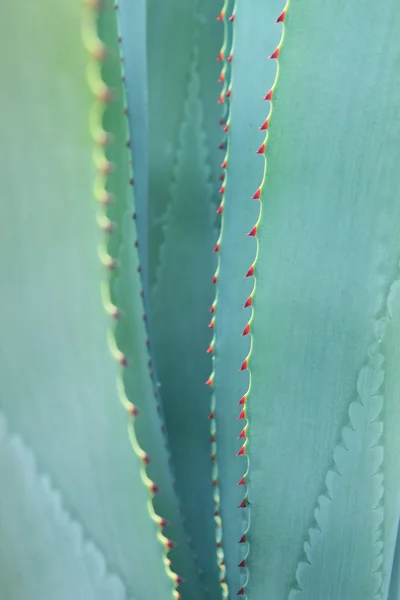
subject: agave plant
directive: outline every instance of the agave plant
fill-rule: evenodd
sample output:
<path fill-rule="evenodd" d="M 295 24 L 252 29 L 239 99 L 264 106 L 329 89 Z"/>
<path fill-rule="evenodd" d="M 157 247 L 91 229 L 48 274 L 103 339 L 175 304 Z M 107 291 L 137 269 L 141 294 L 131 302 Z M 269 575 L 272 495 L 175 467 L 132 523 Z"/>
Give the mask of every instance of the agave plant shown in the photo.
<path fill-rule="evenodd" d="M 1 269 L 3 286 L 0 301 L 0 591 L 3 600 L 225 600 L 239 595 L 250 600 L 400 600 L 400 234 L 400 5 L 394 0 L 385 3 L 302 0 L 229 0 L 217 8 L 214 1 L 134 0 L 41 1 L 40 5 L 25 0 L 0 6 L 1 52 Z"/>

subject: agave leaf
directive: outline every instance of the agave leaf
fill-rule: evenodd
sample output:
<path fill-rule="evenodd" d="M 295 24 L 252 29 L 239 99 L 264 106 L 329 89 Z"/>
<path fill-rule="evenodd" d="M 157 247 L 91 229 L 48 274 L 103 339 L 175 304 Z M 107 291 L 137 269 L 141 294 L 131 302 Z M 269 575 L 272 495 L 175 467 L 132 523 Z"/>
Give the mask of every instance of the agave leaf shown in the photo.
<path fill-rule="evenodd" d="M 147 468 L 147 474 L 162 490 L 156 494 L 153 502 L 155 509 L 168 523 L 162 533 L 179 545 L 169 553 L 173 563 L 173 568 L 185 580 L 179 588 L 183 598 L 199 598 L 203 596 L 192 553 L 185 534 L 169 466 L 169 456 L 165 449 L 167 443 L 162 431 L 163 426 L 159 415 L 161 407 L 158 398 L 155 384 L 147 377 L 147 395 L 143 396 L 143 385 L 136 372 L 144 373 L 150 372 L 148 352 L 143 351 L 148 344 L 146 328 L 147 316 L 143 312 L 142 299 L 138 293 L 140 283 L 137 271 L 143 269 L 139 264 L 134 242 L 134 230 L 130 203 L 124 205 L 115 201 L 108 207 L 107 216 L 119 225 L 108 241 L 108 250 L 112 256 L 117 252 L 119 268 L 112 271 L 110 279 L 110 298 L 120 311 L 123 318 L 118 319 L 115 330 L 117 346 L 132 363 L 132 367 L 123 370 L 123 385 L 128 398 L 135 399 L 135 404 L 144 416 L 136 421 L 134 435 L 152 460 Z M 118 35 L 112 2 L 109 3 L 110 10 L 99 12 L 99 34 L 109 50 L 109 59 L 105 60 L 102 70 L 103 77 L 111 88 L 118 89 L 120 78 L 115 62 L 119 51 L 117 41 Z M 130 170 L 123 144 L 114 143 L 109 145 L 106 152 L 108 161 L 120 167 L 108 175 L 107 188 L 117 197 L 130 198 Z M 124 107 L 124 99 L 122 93 L 105 113 L 103 122 L 105 129 L 113 132 L 114 138 L 123 142 L 126 138 L 126 123 L 123 115 Z"/>
<path fill-rule="evenodd" d="M 389 592 L 387 596 L 387 600 L 398 600 L 400 597 L 400 572 L 399 568 L 400 564 L 400 540 L 399 531 L 398 529 L 394 558 L 392 568 L 390 583 Z"/>
<path fill-rule="evenodd" d="M 228 140 L 225 194 L 223 200 L 222 225 L 219 256 L 218 288 L 215 315 L 215 355 L 214 368 L 216 435 L 216 447 L 223 546 L 230 595 L 234 595 L 242 586 L 245 580 L 245 571 L 237 566 L 243 559 L 248 548 L 245 543 L 238 544 L 247 528 L 247 509 L 237 509 L 245 494 L 245 486 L 237 485 L 246 472 L 246 458 L 236 456 L 245 439 L 238 439 L 247 421 L 238 418 L 244 406 L 238 404 L 248 388 L 248 378 L 246 373 L 238 370 L 249 349 L 249 336 L 240 337 L 249 319 L 249 309 L 242 309 L 253 287 L 253 279 L 244 277 L 255 257 L 255 240 L 246 236 L 257 219 L 259 208 L 258 203 L 249 201 L 262 180 L 264 160 L 255 154 L 266 134 L 259 130 L 266 117 L 269 104 L 262 100 L 275 77 L 275 65 L 266 59 L 267 53 L 271 54 L 279 39 L 279 30 L 273 25 L 281 2 L 253 3 L 247 8 L 238 2 L 234 24 L 234 36 Z"/>
<path fill-rule="evenodd" d="M 202 1 L 194 0 L 183 3 L 179 0 L 166 0 L 162 3 L 155 0 L 149 0 L 147 18 L 149 117 L 149 250 L 150 285 L 155 282 L 160 250 L 163 240 L 163 227 L 170 201 L 169 190 L 179 147 L 180 125 L 183 117 L 187 88 L 191 73 L 194 48 L 198 48 L 199 56 L 198 69 L 200 80 L 200 95 L 206 117 L 203 125 L 208 146 L 211 181 L 217 182 L 220 173 L 219 164 L 220 160 L 218 123 L 221 111 L 217 102 L 219 90 L 218 78 L 220 66 L 216 59 L 222 43 L 223 31 L 216 19 L 218 13 L 213 0 Z M 218 201 L 217 185 L 211 198 L 214 203 Z"/>
<path fill-rule="evenodd" d="M 143 285 L 145 292 L 145 303 L 148 296 L 148 217 L 147 213 L 148 207 L 147 201 L 148 193 L 148 113 L 147 66 L 147 37 L 146 33 L 147 5 L 146 0 L 121 0 L 119 4 L 119 18 L 121 34 L 122 56 L 123 58 L 130 140 L 134 170 L 135 207 L 137 218 L 136 218 Z"/>
<path fill-rule="evenodd" d="M 9 82 L 3 93 L 0 152 L 3 168 L 1 214 L 1 267 L 6 284 L 1 297 L 1 406 L 7 415 L 11 430 L 20 434 L 34 452 L 40 469 L 46 472 L 62 496 L 63 505 L 103 554 L 108 570 L 119 576 L 128 594 L 138 598 L 171 598 L 176 588 L 175 575 L 165 565 L 165 541 L 150 499 L 152 483 L 143 465 L 148 446 L 163 470 L 167 461 L 160 427 L 151 429 L 152 437 L 144 441 L 141 431 L 149 431 L 148 420 L 154 421 L 153 390 L 147 369 L 138 368 L 147 361 L 137 261 L 135 253 L 129 289 L 117 290 L 116 280 L 99 261 L 98 253 L 109 268 L 127 265 L 121 235 L 131 235 L 133 245 L 132 196 L 129 180 L 125 122 L 115 13 L 112 1 L 103 6 L 99 26 L 107 49 L 102 82 L 99 71 L 104 49 L 94 30 L 94 11 L 87 9 L 83 30 L 91 55 L 89 82 L 98 99 L 94 100 L 85 77 L 89 55 L 81 40 L 82 6 L 79 1 L 44 5 L 39 13 L 28 1 L 23 6 L 5 5 L 0 11 L 2 53 L 15 46 L 9 61 L 3 61 L 2 76 Z M 123 344 L 118 327 L 112 332 L 110 312 L 115 318 L 120 305 L 120 323 L 127 313 L 135 332 L 130 344 Z M 142 409 L 137 431 L 133 430 L 132 405 L 125 396 L 128 377 L 135 381 L 135 405 Z M 171 493 L 172 481 L 164 471 L 165 505 L 177 509 L 177 501 Z M 102 121 L 109 86 L 116 85 Z M 29 537 L 24 539 L 28 558 L 33 551 Z M 115 344 L 114 333 L 124 349 L 125 356 Z M 93 134 L 96 141 L 94 157 L 98 175 L 93 164 Z M 182 556 L 190 554 L 182 541 Z M 116 201 L 106 210 L 108 198 Z M 132 231 L 123 230 L 129 220 Z M 104 294 L 102 306 L 100 291 L 102 285 Z M 95 179 L 96 202 L 92 193 Z M 137 446 L 136 434 L 144 447 Z M 116 174 L 107 178 L 110 169 Z"/>
<path fill-rule="evenodd" d="M 396 191 L 398 187 L 400 80 L 398 71 L 400 11 L 395 1 L 382 5 L 366 1 L 361 19 L 357 6 L 343 3 L 290 3 L 285 24 L 285 36 L 279 56 L 279 76 L 272 99 L 272 112 L 266 148 L 267 170 L 261 193 L 262 212 L 257 227 L 258 253 L 254 270 L 256 286 L 253 299 L 252 348 L 248 363 L 252 379 L 246 409 L 248 422 L 246 451 L 249 460 L 248 497 L 250 503 L 248 578 L 245 592 L 250 600 L 270 596 L 276 599 L 376 600 L 386 597 L 397 529 L 400 486 L 396 458 L 399 454 L 399 349 L 399 238 L 400 206 Z"/>
<path fill-rule="evenodd" d="M 211 598 L 217 598 L 220 592 L 217 574 L 214 510 L 212 495 L 212 465 L 210 460 L 209 423 L 208 418 L 211 403 L 210 390 L 205 384 L 211 370 L 211 357 L 205 353 L 211 337 L 207 327 L 213 291 L 211 281 L 215 265 L 213 252 L 215 211 L 211 201 L 212 191 L 209 162 L 204 140 L 202 104 L 199 95 L 198 52 L 195 52 L 191 78 L 188 88 L 184 119 L 182 123 L 178 159 L 174 172 L 174 181 L 171 187 L 171 202 L 168 211 L 158 275 L 151 299 L 154 348 L 169 440 L 183 513 L 187 521 L 187 530 L 192 540 L 200 568 L 204 571 L 204 585 L 210 589 Z"/>
<path fill-rule="evenodd" d="M 108 571 L 106 562 L 99 549 L 86 539 L 81 526 L 64 509 L 60 493 L 54 489 L 47 475 L 39 474 L 34 456 L 19 437 L 13 436 L 8 430 L 4 416 L 0 414 L 0 477 L 2 481 L 0 531 L 1 538 L 0 551 L 0 584 L 2 593 L 7 600 L 34 598 L 69 600 L 73 598 L 80 600 L 128 600 L 125 587 L 118 576 Z"/>

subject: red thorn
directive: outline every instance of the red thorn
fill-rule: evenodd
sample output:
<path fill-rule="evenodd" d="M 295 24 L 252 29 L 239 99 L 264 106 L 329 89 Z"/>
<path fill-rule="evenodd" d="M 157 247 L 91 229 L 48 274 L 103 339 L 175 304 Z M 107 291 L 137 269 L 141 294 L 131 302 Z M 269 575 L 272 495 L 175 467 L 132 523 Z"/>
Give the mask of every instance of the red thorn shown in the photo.
<path fill-rule="evenodd" d="M 212 443 L 216 441 L 216 437 L 215 434 L 212 434 L 211 438 L 210 439 L 210 443 Z"/>
<path fill-rule="evenodd" d="M 120 310 L 116 307 L 113 307 L 110 311 L 111 316 L 115 319 L 119 319 L 121 315 L 121 314 Z"/>
<path fill-rule="evenodd" d="M 225 192 L 225 187 L 223 184 L 219 190 L 219 193 L 222 194 Z"/>
<path fill-rule="evenodd" d="M 246 277 L 250 277 L 254 275 L 254 265 L 251 265 L 251 266 L 247 272 L 245 276 Z"/>
<path fill-rule="evenodd" d="M 223 9 L 216 19 L 218 21 L 222 21 L 224 18 L 224 12 Z"/>
<path fill-rule="evenodd" d="M 273 90 L 271 89 L 264 98 L 264 100 L 266 100 L 271 101 L 273 93 Z"/>
<path fill-rule="evenodd" d="M 222 201 L 219 207 L 216 212 L 218 214 L 222 214 L 223 208 L 223 206 Z"/>
<path fill-rule="evenodd" d="M 238 403 L 238 405 L 245 405 L 246 400 L 246 396 L 244 394 Z"/>
<path fill-rule="evenodd" d="M 224 58 L 224 54 L 222 48 L 217 58 L 217 61 L 222 61 Z"/>
<path fill-rule="evenodd" d="M 279 55 L 280 50 L 279 45 L 269 58 L 272 59 L 277 59 Z"/>
<path fill-rule="evenodd" d="M 245 452 L 244 445 L 243 445 L 237 454 L 237 456 L 245 455 Z"/>
<path fill-rule="evenodd" d="M 242 409 L 238 418 L 238 420 L 243 419 L 245 419 L 246 418 L 245 409 Z"/>
<path fill-rule="evenodd" d="M 258 154 L 264 154 L 266 145 L 264 141 L 256 152 Z"/>
<path fill-rule="evenodd" d="M 245 428 L 244 428 L 238 438 L 239 439 L 244 439 L 246 436 Z M 239 483 L 238 485 L 240 485 Z"/>
<path fill-rule="evenodd" d="M 206 352 L 207 354 L 211 354 L 213 352 L 213 348 L 211 343 Z"/>
<path fill-rule="evenodd" d="M 153 494 L 155 494 L 159 492 L 159 488 L 153 481 L 150 485 L 150 489 Z"/>
<path fill-rule="evenodd" d="M 217 509 L 213 514 L 214 517 L 218 517 L 219 516 L 219 512 Z"/>
<path fill-rule="evenodd" d="M 244 305 L 244 308 L 250 307 L 252 304 L 252 296 L 249 296 Z"/>
<path fill-rule="evenodd" d="M 223 174 L 219 177 L 219 181 L 223 182 L 225 178 L 224 174 Z"/>
<path fill-rule="evenodd" d="M 227 161 L 225 158 L 221 165 L 221 168 L 225 169 L 227 166 Z"/>
<path fill-rule="evenodd" d="M 269 119 L 267 118 L 259 129 L 260 131 L 264 131 L 268 129 L 269 123 Z"/>
<path fill-rule="evenodd" d="M 285 19 L 286 14 L 286 10 L 284 9 L 276 21 L 276 23 L 282 22 L 283 23 Z"/>
<path fill-rule="evenodd" d="M 137 417 L 140 413 L 140 412 L 135 405 L 131 404 L 130 405 L 128 409 L 129 414 L 135 417 Z"/>
<path fill-rule="evenodd" d="M 229 130 L 229 125 L 228 123 L 224 126 L 223 131 L 226 132 Z"/>
<path fill-rule="evenodd" d="M 244 587 L 241 587 L 237 593 L 237 595 L 244 595 Z"/>
<path fill-rule="evenodd" d="M 167 521 L 163 518 L 161 518 L 159 522 L 159 524 L 160 528 L 164 528 L 169 525 L 168 521 Z"/>
<path fill-rule="evenodd" d="M 229 54 L 228 58 L 227 59 L 228 62 L 232 62 L 232 57 L 233 59 L 232 54 Z"/>
<path fill-rule="evenodd" d="M 217 280 L 217 275 L 215 274 L 212 280 L 212 284 L 216 284 Z"/>
<path fill-rule="evenodd" d="M 118 360 L 119 364 L 123 367 L 126 367 L 128 365 L 128 361 L 127 357 L 123 354 L 121 352 L 121 354 Z"/>
<path fill-rule="evenodd" d="M 243 508 L 247 507 L 247 499 L 246 496 L 240 504 L 239 504 L 238 508 Z"/>
<path fill-rule="evenodd" d="M 240 539 L 238 543 L 245 543 L 246 541 L 246 534 L 243 534 Z"/>
<path fill-rule="evenodd" d="M 165 545 L 167 549 L 171 549 L 175 547 L 176 547 L 176 543 L 174 543 L 174 542 L 170 540 L 166 540 Z"/>
<path fill-rule="evenodd" d="M 210 327 L 210 329 L 214 328 L 214 326 L 215 322 L 214 317 L 210 322 L 208 326 L 209 329 Z"/>
<path fill-rule="evenodd" d="M 240 486 L 240 485 L 244 485 L 245 483 L 245 477 L 243 476 L 240 480 L 237 485 Z"/>
<path fill-rule="evenodd" d="M 247 234 L 247 236 L 252 237 L 256 236 L 257 230 L 257 226 L 254 226 L 251 231 Z"/>
<path fill-rule="evenodd" d="M 231 89 L 230 87 L 226 93 L 226 98 L 230 98 L 231 94 Z M 228 59 L 229 61 L 229 58 Z"/>
<path fill-rule="evenodd" d="M 224 96 L 222 92 L 221 93 L 218 100 L 218 104 L 223 104 L 224 100 Z M 220 147 L 222 146 L 220 146 L 218 147 L 221 149 L 224 149 Z"/>
<path fill-rule="evenodd" d="M 246 370 L 248 366 L 248 362 L 247 357 L 243 362 L 240 368 L 240 370 Z"/>
<path fill-rule="evenodd" d="M 216 454 L 214 452 L 211 456 L 211 461 L 214 462 L 215 462 L 216 458 Z"/>
<path fill-rule="evenodd" d="M 209 420 L 214 419 L 215 415 L 214 411 L 211 411 L 211 412 L 208 417 Z"/>
<path fill-rule="evenodd" d="M 210 377 L 205 383 L 207 384 L 205 385 L 212 386 L 213 382 L 212 377 Z"/>
<path fill-rule="evenodd" d="M 217 242 L 213 250 L 214 253 L 217 253 L 219 251 L 220 247 L 220 246 L 219 242 Z"/>
<path fill-rule="evenodd" d="M 222 70 L 217 81 L 219 82 L 217 83 L 222 83 L 225 79 L 225 75 L 223 70 Z"/>
<path fill-rule="evenodd" d="M 214 302 L 209 310 L 210 313 L 214 313 L 215 311 L 215 305 Z"/>
<path fill-rule="evenodd" d="M 261 192 L 261 188 L 258 188 L 254 195 L 252 196 L 252 200 L 259 200 L 260 198 Z"/>
<path fill-rule="evenodd" d="M 221 150 L 225 150 L 225 142 L 223 142 L 217 147 Z M 221 98 L 222 97 L 222 101 L 219 103 L 223 103 L 223 97 L 224 96 L 220 96 L 220 100 Z"/>
<path fill-rule="evenodd" d="M 225 122 L 224 118 L 220 118 L 219 123 L 221 126 L 224 125 Z"/>
<path fill-rule="evenodd" d="M 240 567 L 244 568 L 246 566 L 245 563 L 245 559 L 243 559 L 238 565 L 238 567 Z"/>
<path fill-rule="evenodd" d="M 222 542 L 220 541 L 218 541 L 216 545 L 217 548 L 221 548 L 222 546 Z"/>
<path fill-rule="evenodd" d="M 229 16 L 229 21 L 232 22 L 235 20 L 235 16 L 234 12 L 231 16 L 230 18 Z"/>
<path fill-rule="evenodd" d="M 248 335 L 250 330 L 250 327 L 249 322 L 245 327 L 243 331 L 242 336 Z"/>
<path fill-rule="evenodd" d="M 144 464 L 149 464 L 151 461 L 150 457 L 146 454 L 145 454 L 142 456 L 142 460 Z"/>
<path fill-rule="evenodd" d="M 178 575 L 176 574 L 175 573 L 175 578 L 174 578 L 176 583 L 179 584 L 181 584 L 185 582 L 185 579 L 184 579 Z"/>
<path fill-rule="evenodd" d="M 216 487 L 217 485 L 217 479 L 213 479 L 212 483 L 212 487 Z"/>

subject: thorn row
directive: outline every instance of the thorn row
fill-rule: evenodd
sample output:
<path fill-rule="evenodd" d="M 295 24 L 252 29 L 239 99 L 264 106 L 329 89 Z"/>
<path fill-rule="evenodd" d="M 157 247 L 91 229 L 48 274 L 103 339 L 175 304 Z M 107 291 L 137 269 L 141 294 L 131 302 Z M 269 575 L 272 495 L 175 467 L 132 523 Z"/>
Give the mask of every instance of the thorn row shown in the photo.
<path fill-rule="evenodd" d="M 246 432 L 247 424 L 240 433 L 239 438 L 245 440 L 237 455 L 238 456 L 246 455 L 246 442 L 247 444 Z M 239 400 L 238 404 L 243 407 L 237 420 L 246 419 L 246 405 L 247 393 Z M 255 153 L 265 157 L 268 133 L 266 133 L 266 137 L 260 146 Z M 283 34 L 281 40 L 277 47 L 269 57 L 271 60 L 278 60 L 283 39 Z M 270 116 L 272 108 L 271 104 L 269 114 L 262 124 L 259 128 L 260 131 L 268 132 Z M 278 70 L 274 84 L 263 99 L 271 103 L 274 88 L 276 84 L 278 74 Z M 285 19 L 289 0 L 287 0 L 286 6 L 277 19 L 275 23 L 283 23 Z M 257 222 L 247 235 L 250 237 L 256 237 L 258 224 L 261 216 L 261 208 Z M 253 287 L 253 291 L 249 296 L 244 304 L 244 308 L 253 307 L 253 296 L 255 287 Z M 252 197 L 252 200 L 260 200 L 263 181 Z M 249 506 L 248 498 L 246 493 L 244 498 L 237 508 L 245 508 Z M 247 370 L 249 367 L 249 359 L 250 355 L 248 355 L 241 365 L 240 370 Z M 254 273 L 255 261 L 250 266 L 245 277 L 254 277 Z M 243 331 L 242 336 L 247 336 L 250 332 L 251 316 Z M 241 596 L 245 594 L 246 584 L 238 590 L 237 595 Z M 244 557 L 238 565 L 239 568 L 246 568 L 246 560 Z M 246 476 L 244 475 L 237 484 L 239 486 L 246 484 Z M 240 538 L 239 543 L 244 543 L 247 541 L 246 532 Z M 252 308 L 252 315 L 255 309 Z"/>
<path fill-rule="evenodd" d="M 107 107 L 103 106 L 96 125 L 97 131 L 93 136 L 95 143 L 99 151 L 100 160 L 95 160 L 95 164 L 99 177 L 96 187 L 95 197 L 105 210 L 114 200 L 113 196 L 105 189 L 107 178 L 114 170 L 114 165 L 107 158 L 105 154 L 105 147 L 110 145 L 111 141 L 110 135 L 101 128 L 104 121 L 104 114 Z M 97 17 L 96 13 L 100 8 L 100 2 L 96 0 L 86 0 L 88 9 L 93 13 L 90 20 L 90 39 L 95 41 L 89 49 L 92 59 L 96 61 L 104 61 L 107 56 L 107 49 L 98 36 L 96 25 Z M 138 444 L 136 439 L 132 448 L 143 463 L 145 478 L 145 484 L 152 497 L 160 491 L 159 487 L 147 477 L 146 468 L 151 460 L 149 456 Z M 114 99 L 113 93 L 99 75 L 96 88 L 92 90 L 97 101 L 105 105 Z M 121 367 L 127 367 L 129 363 L 128 358 L 116 347 L 115 334 L 111 339 L 111 349 L 112 353 Z M 104 213 L 99 219 L 99 226 L 104 233 L 110 235 L 116 230 L 116 224 Z M 121 400 L 130 416 L 134 419 L 139 416 L 140 411 L 125 395 L 125 390 L 122 390 Z M 119 268 L 119 261 L 106 253 L 102 258 L 105 267 L 109 272 Z M 107 299 L 103 303 L 109 315 L 114 319 L 121 319 L 121 311 Z M 162 530 L 168 525 L 167 521 L 154 513 L 154 505 L 149 514 Z M 184 579 L 170 570 L 171 561 L 165 556 L 165 563 L 176 584 L 182 583 Z M 167 550 L 175 546 L 175 543 L 161 534 L 161 540 Z M 104 294 L 110 296 L 110 284 L 109 280 Z M 128 152 L 132 143 L 127 139 L 124 144 Z M 179 600 L 180 595 L 176 588 L 173 592 L 175 598 Z M 129 185 L 134 185 L 133 177 L 129 176 Z M 120 48 L 119 60 L 123 64 L 123 59 Z M 121 81 L 125 82 L 125 77 L 122 72 Z M 127 108 L 125 107 L 123 113 L 127 116 Z M 152 367 L 150 358 L 147 366 Z M 114 8 L 118 10 L 118 4 L 114 4 Z M 122 40 L 119 35 L 118 40 L 120 45 Z M 141 272 L 140 264 L 136 271 Z M 128 159 L 127 163 L 131 165 L 132 161 Z M 138 248 L 137 239 L 134 246 Z M 144 314 L 142 319 L 147 320 Z"/>

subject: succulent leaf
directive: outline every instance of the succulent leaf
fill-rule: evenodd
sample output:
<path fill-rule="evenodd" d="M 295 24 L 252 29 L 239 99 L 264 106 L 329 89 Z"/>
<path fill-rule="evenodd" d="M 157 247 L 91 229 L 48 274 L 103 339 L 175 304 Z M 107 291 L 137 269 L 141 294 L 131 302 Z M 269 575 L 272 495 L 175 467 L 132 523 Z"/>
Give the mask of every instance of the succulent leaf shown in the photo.
<path fill-rule="evenodd" d="M 398 179 L 400 85 L 397 65 L 399 44 L 396 32 L 400 24 L 400 10 L 394 2 L 378 7 L 373 1 L 363 5 L 363 19 L 354 5 L 322 3 L 306 6 L 293 1 L 287 11 L 284 42 L 271 56 L 279 60 L 279 77 L 274 88 L 266 151 L 267 169 L 260 196 L 262 210 L 256 229 L 258 251 L 254 271 L 256 285 L 251 326 L 252 348 L 247 361 L 252 380 L 247 401 L 247 453 L 249 461 L 248 496 L 250 502 L 248 577 L 245 593 L 250 600 L 271 595 L 275 600 L 324 598 L 328 600 L 381 599 L 387 596 L 397 526 L 400 486 L 394 457 L 399 455 L 399 439 L 395 432 L 399 422 L 399 310 L 398 287 L 400 248 L 398 233 L 400 206 L 395 193 Z M 371 53 L 371 39 L 377 44 Z"/>
<path fill-rule="evenodd" d="M 400 541 L 399 530 L 398 530 L 394 557 L 391 574 L 389 591 L 388 593 L 387 600 L 399 600 L 400 596 Z"/>
<path fill-rule="evenodd" d="M 0 415 L 0 477 L 2 482 L 1 504 L 0 584 L 3 596 L 8 599 L 36 598 L 66 600 L 73 598 L 89 600 L 128 600 L 125 587 L 120 578 L 108 570 L 107 562 L 99 549 L 87 538 L 83 529 L 64 509 L 60 493 L 54 489 L 48 476 L 40 473 L 33 454 L 20 438 L 9 433 L 4 415 Z"/>
<path fill-rule="evenodd" d="M 279 39 L 279 29 L 274 24 L 282 2 L 259 2 L 246 5 L 238 1 L 233 26 L 232 74 L 227 155 L 226 160 L 226 183 L 223 201 L 222 224 L 215 316 L 215 409 L 217 458 L 223 545 L 229 591 L 233 596 L 242 588 L 246 580 L 246 569 L 238 566 L 246 555 L 248 545 L 242 539 L 248 523 L 248 511 L 246 500 L 246 485 L 238 485 L 247 470 L 247 457 L 238 454 L 243 445 L 246 423 L 244 410 L 245 395 L 248 389 L 248 375 L 243 362 L 250 349 L 250 335 L 241 336 L 250 321 L 251 308 L 242 309 L 252 292 L 254 284 L 252 276 L 245 277 L 254 261 L 256 250 L 255 239 L 246 236 L 252 229 L 258 217 L 260 203 L 251 201 L 263 178 L 264 160 L 255 153 L 265 138 L 265 132 L 259 130 L 268 113 L 269 103 L 262 100 L 275 79 L 276 65 L 265 58 L 273 52 Z"/>
<path fill-rule="evenodd" d="M 147 203 L 148 195 L 148 106 L 147 71 L 147 0 L 119 0 L 119 20 L 121 35 L 122 57 L 123 62 L 130 138 L 129 143 L 131 149 L 133 162 L 135 203 L 136 219 L 143 286 L 145 291 L 145 304 L 147 304 L 149 290 L 148 273 L 148 207 Z"/>
<path fill-rule="evenodd" d="M 118 349 L 127 357 L 128 363 L 122 374 L 122 383 L 127 397 L 135 400 L 135 405 L 140 412 L 140 418 L 135 420 L 135 427 L 129 431 L 134 447 L 138 444 L 140 454 L 143 458 L 143 448 L 150 459 L 144 478 L 148 486 L 156 485 L 157 492 L 153 498 L 154 511 L 149 509 L 158 523 L 161 516 L 167 523 L 159 534 L 166 545 L 169 539 L 178 546 L 169 550 L 172 567 L 184 581 L 179 585 L 182 598 L 199 598 L 203 596 L 192 553 L 184 530 L 170 469 L 166 438 L 162 432 L 161 407 L 155 383 L 150 376 L 149 355 L 146 350 L 148 333 L 146 328 L 147 318 L 139 292 L 140 286 L 138 253 L 134 243 L 135 230 L 129 198 L 131 194 L 130 176 L 131 172 L 124 143 L 127 133 L 124 111 L 124 98 L 122 93 L 104 114 L 104 126 L 112 131 L 115 142 L 107 147 L 107 159 L 118 167 L 108 176 L 107 185 L 116 198 L 127 198 L 127 203 L 115 202 L 108 207 L 107 215 L 120 226 L 109 239 L 108 248 L 113 256 L 113 247 L 117 246 L 117 257 L 119 268 L 110 274 L 110 299 L 119 309 L 122 315 L 115 323 L 115 336 Z M 113 6 L 111 10 L 99 12 L 99 32 L 106 45 L 118 55 L 117 34 Z M 114 58 L 103 63 L 103 76 L 111 88 L 119 88 L 119 77 Z M 146 394 L 144 394 L 143 379 L 146 383 Z"/>
<path fill-rule="evenodd" d="M 180 136 L 178 160 L 174 170 L 174 179 L 170 189 L 171 200 L 167 213 L 158 276 L 151 297 L 154 350 L 166 423 L 182 509 L 200 568 L 204 573 L 204 585 L 209 589 L 211 598 L 218 598 L 220 592 L 218 580 L 212 493 L 212 465 L 210 460 L 209 423 L 207 418 L 210 412 L 211 391 L 204 383 L 211 370 L 211 356 L 205 352 L 211 336 L 207 327 L 213 292 L 211 281 L 214 268 L 215 258 L 211 250 L 215 240 L 213 226 L 216 219 L 212 198 L 209 161 L 203 130 L 203 109 L 200 97 L 200 79 L 198 71 L 198 52 L 195 48 Z"/>
<path fill-rule="evenodd" d="M 149 242 L 150 284 L 154 285 L 159 259 L 160 248 L 163 242 L 163 227 L 170 201 L 169 190 L 179 147 L 180 126 L 184 115 L 184 107 L 188 85 L 191 75 L 194 48 L 197 47 L 199 54 L 198 71 L 200 79 L 200 96 L 207 119 L 203 123 L 209 155 L 210 175 L 212 181 L 217 182 L 220 172 L 220 154 L 218 147 L 220 133 L 218 124 L 221 114 L 221 108 L 217 103 L 219 86 L 218 81 L 220 65 L 215 60 L 222 43 L 222 29 L 216 20 L 217 10 L 214 0 L 194 0 L 183 3 L 179 0 L 166 0 L 162 2 L 155 0 L 148 0 L 147 21 L 149 112 Z M 212 202 L 217 204 L 218 196 L 216 185 L 212 197 Z"/>
<path fill-rule="evenodd" d="M 0 11 L 2 54 L 11 46 L 16 46 L 2 73 L 9 83 L 3 95 L 0 152 L 4 173 L 0 209 L 2 222 L 0 267 L 8 284 L 1 295 L 1 406 L 14 432 L 18 432 L 35 453 L 40 470 L 44 470 L 61 493 L 64 506 L 103 554 L 109 569 L 121 579 L 130 597 L 176 598 L 178 577 L 167 564 L 168 539 L 162 532 L 163 522 L 151 503 L 157 489 L 146 470 L 147 447 L 151 448 L 153 462 L 160 461 L 157 473 L 163 472 L 162 506 L 178 514 L 177 498 L 173 495 L 160 421 L 155 427 L 153 390 L 148 370 L 141 368 L 147 361 L 137 256 L 125 248 L 133 248 L 132 198 L 126 124 L 114 3 L 103 4 L 97 24 L 102 38 L 97 37 L 95 8 L 84 9 L 83 34 L 91 59 L 81 40 L 82 4 L 77 2 L 44 6 L 39 11 L 27 1 L 22 6 L 6 5 Z M 125 347 L 119 319 L 134 325 L 135 337 Z M 122 288 L 114 273 L 128 266 L 135 267 Z M 26 538 L 26 560 L 31 556 L 38 537 Z M 180 551 L 183 565 L 188 564 L 189 550 L 183 536 Z M 126 398 L 127 378 L 134 382 L 135 397 Z M 148 439 L 141 433 L 150 419 L 153 425 Z M 8 118 L 18 107 L 18 127 Z M 196 586 L 194 565 L 189 562 L 189 575 Z M 7 600 L 20 597 L 7 589 Z M 131 243 L 121 244 L 128 232 Z M 177 532 L 184 530 L 176 519 Z M 143 413 L 136 420 L 138 405 Z"/>

